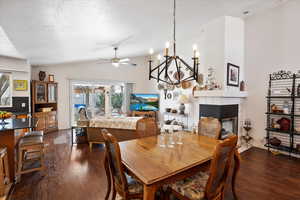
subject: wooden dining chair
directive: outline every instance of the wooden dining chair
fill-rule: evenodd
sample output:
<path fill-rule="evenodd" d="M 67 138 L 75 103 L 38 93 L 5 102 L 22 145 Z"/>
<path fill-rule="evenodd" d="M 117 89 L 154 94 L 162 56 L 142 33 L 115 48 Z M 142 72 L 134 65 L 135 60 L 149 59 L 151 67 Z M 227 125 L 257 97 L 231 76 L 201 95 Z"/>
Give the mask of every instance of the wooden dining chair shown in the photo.
<path fill-rule="evenodd" d="M 203 117 L 199 120 L 198 125 L 198 134 L 203 135 L 217 139 L 219 139 L 221 134 L 221 125 L 220 121 L 216 118 L 208 117 Z"/>
<path fill-rule="evenodd" d="M 232 160 L 232 165 L 229 171 L 228 177 L 227 179 L 225 188 L 224 193 L 224 200 L 236 200 L 238 199 L 236 193 L 235 187 L 237 175 L 240 168 L 240 164 L 241 160 L 240 155 L 237 148 L 236 148 L 234 153 L 234 157 Z"/>
<path fill-rule="evenodd" d="M 116 197 L 117 192 L 124 200 L 137 199 L 143 199 L 143 186 L 138 180 L 133 178 L 125 173 L 125 167 L 122 165 L 121 158 L 120 148 L 116 138 L 112 135 L 106 130 L 104 129 L 102 133 L 105 143 L 106 153 L 105 157 L 104 162 L 108 183 L 108 189 L 105 198 L 105 200 L 109 199 L 111 188 L 112 190 L 112 199 L 114 200 Z M 110 182 L 112 178 L 112 183 Z"/>
<path fill-rule="evenodd" d="M 152 136 L 158 135 L 159 133 L 157 124 L 154 118 L 144 118 L 137 121 L 136 129 L 137 133 L 140 137 L 140 138 Z"/>
<path fill-rule="evenodd" d="M 210 168 L 209 173 L 205 172 L 200 172 L 195 175 L 170 185 L 168 190 L 176 197 L 183 200 L 224 200 L 225 194 L 225 189 L 231 189 L 226 187 L 228 183 L 228 179 L 229 173 L 231 169 L 237 142 L 237 136 L 231 136 L 219 144 L 218 144 L 214 153 Z"/>

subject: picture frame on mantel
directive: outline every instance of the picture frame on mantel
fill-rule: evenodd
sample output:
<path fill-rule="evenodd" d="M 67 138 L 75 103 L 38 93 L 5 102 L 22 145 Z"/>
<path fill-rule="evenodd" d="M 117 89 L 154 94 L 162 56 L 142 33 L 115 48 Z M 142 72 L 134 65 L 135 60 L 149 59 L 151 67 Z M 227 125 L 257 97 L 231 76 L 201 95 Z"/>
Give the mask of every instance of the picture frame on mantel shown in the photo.
<path fill-rule="evenodd" d="M 239 79 L 240 71 L 240 67 L 231 63 L 227 63 L 227 85 L 230 86 L 239 87 Z"/>

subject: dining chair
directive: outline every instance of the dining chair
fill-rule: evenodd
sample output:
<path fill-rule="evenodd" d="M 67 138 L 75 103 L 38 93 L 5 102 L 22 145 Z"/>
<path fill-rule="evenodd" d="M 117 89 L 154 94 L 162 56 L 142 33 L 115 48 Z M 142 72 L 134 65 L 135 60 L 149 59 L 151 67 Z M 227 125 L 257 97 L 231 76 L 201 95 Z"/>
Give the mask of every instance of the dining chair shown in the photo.
<path fill-rule="evenodd" d="M 154 118 L 144 118 L 137 121 L 136 130 L 139 137 L 141 138 L 145 137 L 158 135 L 159 133 L 157 124 Z"/>
<path fill-rule="evenodd" d="M 112 190 L 112 199 L 115 200 L 117 192 L 124 200 L 137 199 L 143 199 L 143 185 L 136 179 L 132 177 L 125 173 L 125 167 L 122 165 L 121 158 L 120 148 L 116 138 L 107 131 L 108 130 L 102 129 L 102 135 L 104 139 L 106 152 L 105 151 L 105 155 L 104 164 L 108 182 L 108 189 L 105 198 L 105 200 L 109 199 L 111 188 Z M 110 182 L 112 178 L 112 183 Z"/>
<path fill-rule="evenodd" d="M 198 134 L 203 135 L 217 139 L 219 139 L 221 134 L 221 125 L 220 121 L 216 118 L 208 117 L 203 117 L 199 120 L 198 125 Z"/>
<path fill-rule="evenodd" d="M 230 136 L 222 142 L 218 144 L 214 153 L 212 161 L 210 166 L 209 173 L 205 172 L 200 172 L 195 175 L 185 179 L 176 182 L 170 185 L 168 189 L 172 195 L 182 200 L 225 200 L 225 189 L 231 190 L 231 188 L 225 186 L 232 183 L 228 183 L 228 178 L 232 166 L 232 162 L 236 150 L 236 146 L 238 137 L 236 136 Z M 236 171 L 231 174 L 236 176 Z"/>
<path fill-rule="evenodd" d="M 240 155 L 238 151 L 238 148 L 236 148 L 234 153 L 234 157 L 232 160 L 232 165 L 230 168 L 224 192 L 224 200 L 236 200 L 238 199 L 236 194 L 235 185 L 238 172 L 240 168 L 240 164 L 241 160 Z"/>

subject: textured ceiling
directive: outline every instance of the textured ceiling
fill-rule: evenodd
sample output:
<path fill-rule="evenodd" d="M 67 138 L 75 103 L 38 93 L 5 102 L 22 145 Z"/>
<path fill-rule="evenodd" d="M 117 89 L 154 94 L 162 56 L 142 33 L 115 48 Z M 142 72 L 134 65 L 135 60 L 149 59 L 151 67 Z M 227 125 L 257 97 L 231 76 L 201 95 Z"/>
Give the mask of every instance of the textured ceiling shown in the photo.
<path fill-rule="evenodd" d="M 149 48 L 161 49 L 166 41 L 171 39 L 172 0 L 136 0 L 0 0 L 0 24 L 18 51 L 27 58 L 33 64 L 43 64 L 67 62 L 83 60 L 96 59 L 102 57 L 107 58 L 113 55 L 111 45 L 126 38 L 130 38 L 121 44 L 119 52 L 120 56 L 136 56 L 146 54 Z M 178 40 L 182 40 L 196 38 L 201 32 L 200 26 L 206 23 L 210 20 L 223 15 L 242 16 L 244 11 L 250 10 L 250 14 L 252 14 L 278 5 L 288 0 L 178 0 L 178 7 L 177 11 L 178 23 L 177 30 Z M 0 46 L 0 53 L 5 54 Z M 2 46 L 1 32 L 0 34 L 0 41 Z"/>

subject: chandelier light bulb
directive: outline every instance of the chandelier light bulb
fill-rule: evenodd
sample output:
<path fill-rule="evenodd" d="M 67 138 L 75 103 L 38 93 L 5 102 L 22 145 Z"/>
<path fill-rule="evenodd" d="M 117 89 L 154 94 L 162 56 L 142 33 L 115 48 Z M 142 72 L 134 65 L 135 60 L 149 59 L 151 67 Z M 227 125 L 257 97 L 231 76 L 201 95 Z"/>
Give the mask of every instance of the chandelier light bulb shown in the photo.
<path fill-rule="evenodd" d="M 200 53 L 201 52 L 197 51 L 195 57 L 198 58 L 200 57 Z"/>
<path fill-rule="evenodd" d="M 169 48 L 170 46 L 170 42 L 166 42 L 166 48 Z"/>
<path fill-rule="evenodd" d="M 157 58 L 159 61 L 162 59 L 162 56 L 159 54 L 158 53 Z"/>
<path fill-rule="evenodd" d="M 153 48 L 150 48 L 149 53 L 151 55 L 153 55 L 154 52 Z"/>
<path fill-rule="evenodd" d="M 197 49 L 197 44 L 194 44 L 193 47 L 193 51 L 197 51 L 198 47 Z"/>

